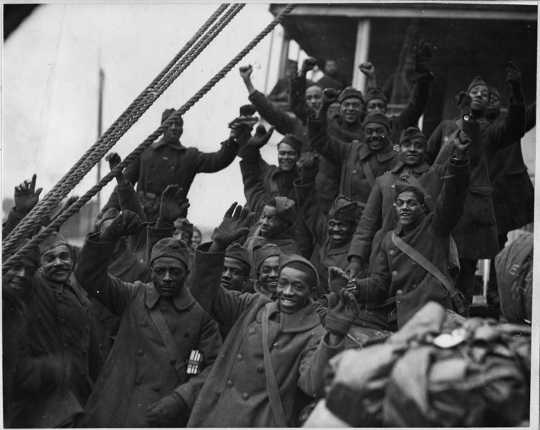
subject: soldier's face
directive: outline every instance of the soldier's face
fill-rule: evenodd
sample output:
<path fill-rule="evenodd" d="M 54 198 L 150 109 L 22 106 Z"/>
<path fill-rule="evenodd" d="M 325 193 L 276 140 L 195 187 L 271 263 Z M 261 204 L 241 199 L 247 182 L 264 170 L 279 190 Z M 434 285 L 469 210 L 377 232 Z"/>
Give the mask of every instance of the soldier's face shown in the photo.
<path fill-rule="evenodd" d="M 26 288 L 30 286 L 30 283 L 32 275 L 35 270 L 35 266 L 32 271 L 32 269 L 22 264 L 14 264 L 3 276 L 3 281 L 4 285 L 14 289 L 19 292 L 23 292 Z"/>
<path fill-rule="evenodd" d="M 489 91 L 487 86 L 483 85 L 476 85 L 469 91 L 469 95 L 471 99 L 471 106 L 470 104 L 472 110 L 485 110 L 489 102 Z"/>
<path fill-rule="evenodd" d="M 374 123 L 367 123 L 364 128 L 364 132 L 367 144 L 371 150 L 376 152 L 382 149 L 386 146 L 388 137 L 386 127 L 380 124 Z"/>
<path fill-rule="evenodd" d="M 311 86 L 306 89 L 305 96 L 305 101 L 306 105 L 309 109 L 314 111 L 319 112 L 322 106 L 323 94 L 322 89 L 318 86 Z"/>
<path fill-rule="evenodd" d="M 156 288 L 160 294 L 165 297 L 172 297 L 176 295 L 184 285 L 184 282 L 187 275 L 187 269 L 184 264 L 175 258 L 167 257 L 160 257 L 154 261 L 151 267 L 151 278 Z"/>
<path fill-rule="evenodd" d="M 309 276 L 303 271 L 286 265 L 281 271 L 279 276 L 277 288 L 278 305 L 281 311 L 285 313 L 293 313 L 303 308 L 308 304 L 311 293 L 311 285 L 309 285 Z"/>
<path fill-rule="evenodd" d="M 402 160 L 406 165 L 411 166 L 416 166 L 420 164 L 424 161 L 424 156 L 425 152 L 426 144 L 424 140 L 420 138 L 413 138 L 401 143 L 400 146 L 400 156 Z"/>
<path fill-rule="evenodd" d="M 225 257 L 224 261 L 224 265 L 222 273 L 220 285 L 224 288 L 228 290 L 244 291 L 249 277 L 249 270 L 246 265 L 242 262 L 234 258 L 229 257 Z"/>
<path fill-rule="evenodd" d="M 348 124 L 353 124 L 357 122 L 363 112 L 363 102 L 358 98 L 354 97 L 350 97 L 341 102 L 340 107 L 340 114 L 344 121 Z"/>
<path fill-rule="evenodd" d="M 385 114 L 387 109 L 387 106 L 383 99 L 372 99 L 367 102 L 366 107 L 366 111 L 367 115 L 371 114 L 372 113 L 380 113 Z"/>
<path fill-rule="evenodd" d="M 293 147 L 286 143 L 282 142 L 278 144 L 278 164 L 281 169 L 285 171 L 290 171 L 294 168 L 299 157 L 297 151 Z"/>
<path fill-rule="evenodd" d="M 259 269 L 258 280 L 258 286 L 262 289 L 264 293 L 270 297 L 273 297 L 276 293 L 279 271 L 279 256 L 270 256 L 265 259 L 261 264 Z"/>
<path fill-rule="evenodd" d="M 193 233 L 191 241 L 192 241 L 192 246 L 195 248 L 197 248 L 200 244 L 202 242 L 202 238 L 200 233 L 198 230 L 194 230 Z"/>
<path fill-rule="evenodd" d="M 353 233 L 353 223 L 334 218 L 330 218 L 328 221 L 328 235 L 331 242 L 334 246 L 339 246 L 344 245 L 350 241 Z"/>
<path fill-rule="evenodd" d="M 260 226 L 259 231 L 260 235 L 264 237 L 271 238 L 276 236 L 280 233 L 285 230 L 286 227 L 284 222 L 278 217 L 276 208 L 272 206 L 265 205 L 261 214 L 260 221 L 259 219 Z"/>
<path fill-rule="evenodd" d="M 425 215 L 424 205 L 419 200 L 415 193 L 411 191 L 404 191 L 397 196 L 394 205 L 397 211 L 399 223 L 404 226 L 412 226 L 417 224 Z"/>
<path fill-rule="evenodd" d="M 181 136 L 183 132 L 183 123 L 179 121 L 175 121 L 166 129 L 165 134 L 165 138 L 169 140 L 178 140 Z"/>
<path fill-rule="evenodd" d="M 40 257 L 40 269 L 42 272 L 45 279 L 55 283 L 63 283 L 67 282 L 72 272 L 74 264 L 73 258 L 70 250 L 67 245 L 62 244 L 49 249 L 42 253 Z"/>

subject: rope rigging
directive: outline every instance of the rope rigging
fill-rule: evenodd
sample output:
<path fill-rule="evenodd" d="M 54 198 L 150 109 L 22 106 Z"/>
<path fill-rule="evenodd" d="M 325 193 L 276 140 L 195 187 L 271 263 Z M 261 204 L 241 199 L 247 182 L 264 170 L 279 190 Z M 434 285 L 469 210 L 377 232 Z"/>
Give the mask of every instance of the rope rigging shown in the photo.
<path fill-rule="evenodd" d="M 10 255 L 16 247 L 18 243 L 39 225 L 40 221 L 55 209 L 61 201 L 117 142 L 157 99 L 221 31 L 245 5 L 230 5 L 229 9 L 224 13 L 220 21 L 209 30 L 208 29 L 227 8 L 227 5 L 220 5 L 174 58 L 142 92 L 98 140 L 83 155 L 72 167 L 6 238 L 3 245 L 3 255 Z"/>
<path fill-rule="evenodd" d="M 290 3 L 255 37 L 232 59 L 183 105 L 171 115 L 133 151 L 126 157 L 112 170 L 82 196 L 57 216 L 49 225 L 36 235 L 13 254 L 4 262 L 4 269 L 8 268 L 18 261 L 21 257 L 29 252 L 50 234 L 57 229 L 69 218 L 76 213 L 120 172 L 130 164 L 138 159 L 145 149 L 149 147 L 168 127 L 186 112 L 205 95 L 231 70 L 269 33 L 281 22 L 284 17 L 290 13 L 295 6 Z M 14 250 L 15 244 L 12 247 Z"/>

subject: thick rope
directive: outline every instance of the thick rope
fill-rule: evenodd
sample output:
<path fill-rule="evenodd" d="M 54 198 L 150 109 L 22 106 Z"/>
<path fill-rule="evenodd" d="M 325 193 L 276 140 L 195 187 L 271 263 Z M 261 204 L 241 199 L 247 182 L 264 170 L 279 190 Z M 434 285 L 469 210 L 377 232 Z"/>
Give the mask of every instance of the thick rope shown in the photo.
<path fill-rule="evenodd" d="M 221 20 L 216 24 L 196 43 L 191 51 L 175 66 L 170 70 L 162 73 L 142 93 L 107 131 L 83 156 L 43 199 L 21 222 L 8 236 L 3 245 L 3 255 L 9 255 L 16 247 L 19 242 L 38 226 L 43 218 L 56 208 L 60 200 L 64 198 L 113 146 L 153 103 L 192 62 L 232 19 L 244 5 L 233 5 L 223 16 Z M 219 14 L 226 6 L 219 8 L 207 21 L 202 27 L 206 28 Z M 179 52 L 175 58 L 181 57 Z M 172 66 L 172 62 L 167 67 Z"/>
<path fill-rule="evenodd" d="M 270 32 L 281 22 L 284 17 L 290 13 L 295 6 L 289 4 L 243 49 L 225 66 L 217 73 L 193 96 L 181 107 L 171 115 L 129 155 L 95 185 L 51 222 L 48 226 L 35 236 L 3 263 L 6 270 L 23 256 L 33 249 L 53 232 L 57 230 L 64 222 L 77 212 L 95 195 L 121 172 L 127 166 L 138 159 L 144 150 L 148 147 L 174 122 L 186 112 L 206 94 L 231 70 Z"/>

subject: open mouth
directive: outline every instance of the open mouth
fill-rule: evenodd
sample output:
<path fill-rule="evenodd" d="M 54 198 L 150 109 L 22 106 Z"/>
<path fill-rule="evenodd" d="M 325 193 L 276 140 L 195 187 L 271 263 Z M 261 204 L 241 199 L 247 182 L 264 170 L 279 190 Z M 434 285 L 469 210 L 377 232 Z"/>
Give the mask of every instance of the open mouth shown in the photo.
<path fill-rule="evenodd" d="M 231 282 L 227 280 L 223 280 L 222 278 L 221 282 L 221 286 L 227 289 L 229 289 L 231 285 Z"/>
<path fill-rule="evenodd" d="M 293 299 L 281 297 L 280 300 L 280 305 L 285 308 L 291 308 L 296 306 L 296 301 L 292 300 Z"/>

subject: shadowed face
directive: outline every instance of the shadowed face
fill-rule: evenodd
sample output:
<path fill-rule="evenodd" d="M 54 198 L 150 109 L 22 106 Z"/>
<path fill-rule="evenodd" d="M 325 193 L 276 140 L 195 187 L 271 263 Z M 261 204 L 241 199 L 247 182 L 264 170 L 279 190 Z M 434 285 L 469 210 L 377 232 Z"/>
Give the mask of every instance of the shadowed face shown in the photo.
<path fill-rule="evenodd" d="M 268 238 L 276 237 L 287 228 L 287 224 L 277 215 L 277 210 L 274 206 L 265 205 L 261 214 L 260 221 L 259 219 L 260 225 L 259 232 L 261 236 Z"/>
<path fill-rule="evenodd" d="M 376 152 L 382 149 L 386 146 L 387 142 L 387 137 L 388 133 L 387 129 L 383 125 L 376 123 L 367 123 L 364 128 L 364 132 L 367 144 L 371 150 Z"/>
<path fill-rule="evenodd" d="M 400 156 L 402 160 L 406 165 L 411 166 L 416 166 L 421 164 L 424 160 L 424 155 L 426 147 L 426 143 L 424 139 L 420 138 L 413 138 L 405 141 L 400 144 Z"/>
<path fill-rule="evenodd" d="M 258 277 L 258 284 L 261 289 L 267 296 L 272 297 L 276 294 L 276 292 L 279 274 L 279 255 L 267 257 L 262 263 L 259 268 Z"/>
<path fill-rule="evenodd" d="M 298 152 L 290 145 L 284 142 L 278 143 L 278 164 L 282 171 L 290 171 L 294 169 L 298 160 L 299 156 Z"/>
<path fill-rule="evenodd" d="M 341 102 L 340 107 L 340 114 L 345 123 L 349 124 L 353 124 L 357 122 L 363 112 L 363 103 L 361 99 L 354 97 L 349 97 Z"/>
<path fill-rule="evenodd" d="M 235 258 L 225 257 L 224 261 L 224 265 L 221 278 L 221 286 L 224 288 L 229 290 L 244 291 L 249 277 L 249 268 L 241 261 Z"/>
<path fill-rule="evenodd" d="M 175 258 L 163 256 L 158 258 L 152 263 L 151 270 L 151 278 L 156 288 L 160 294 L 165 297 L 175 297 L 177 294 L 183 286 L 187 275 L 187 268 L 182 262 Z"/>
<path fill-rule="evenodd" d="M 321 109 L 322 105 L 323 95 L 322 89 L 318 86 L 314 86 L 308 87 L 305 92 L 305 102 L 308 108 L 317 112 Z"/>
<path fill-rule="evenodd" d="M 472 110 L 484 110 L 487 108 L 489 101 L 489 91 L 487 86 L 483 85 L 476 85 L 469 91 L 469 95 L 471 99 L 471 106 L 470 104 Z"/>
<path fill-rule="evenodd" d="M 67 282 L 72 272 L 74 264 L 73 258 L 70 250 L 67 245 L 62 244 L 47 250 L 40 255 L 40 268 L 43 274 L 44 278 L 52 282 L 61 284 Z"/>
<path fill-rule="evenodd" d="M 424 205 L 419 200 L 417 195 L 411 191 L 404 191 L 397 196 L 394 205 L 397 211 L 398 219 L 399 223 L 403 226 L 414 226 L 424 217 L 425 213 Z"/>
<path fill-rule="evenodd" d="M 328 221 L 328 236 L 331 242 L 335 246 L 341 246 L 347 244 L 351 240 L 354 228 L 353 223 L 335 218 L 330 218 Z"/>
<path fill-rule="evenodd" d="M 175 142 L 179 140 L 183 132 L 183 122 L 179 119 L 175 121 L 170 125 L 169 126 L 164 133 L 164 136 L 167 141 L 170 141 Z"/>
<path fill-rule="evenodd" d="M 303 271 L 292 267 L 286 266 L 282 268 L 279 276 L 277 288 L 277 294 L 279 307 L 282 312 L 287 313 L 293 313 L 305 307 L 309 302 L 311 291 L 311 285 L 309 285 L 309 275 Z"/>
<path fill-rule="evenodd" d="M 387 110 L 387 106 L 384 100 L 380 99 L 372 99 L 367 102 L 366 107 L 366 111 L 367 115 L 374 113 L 378 113 L 385 114 Z"/>

